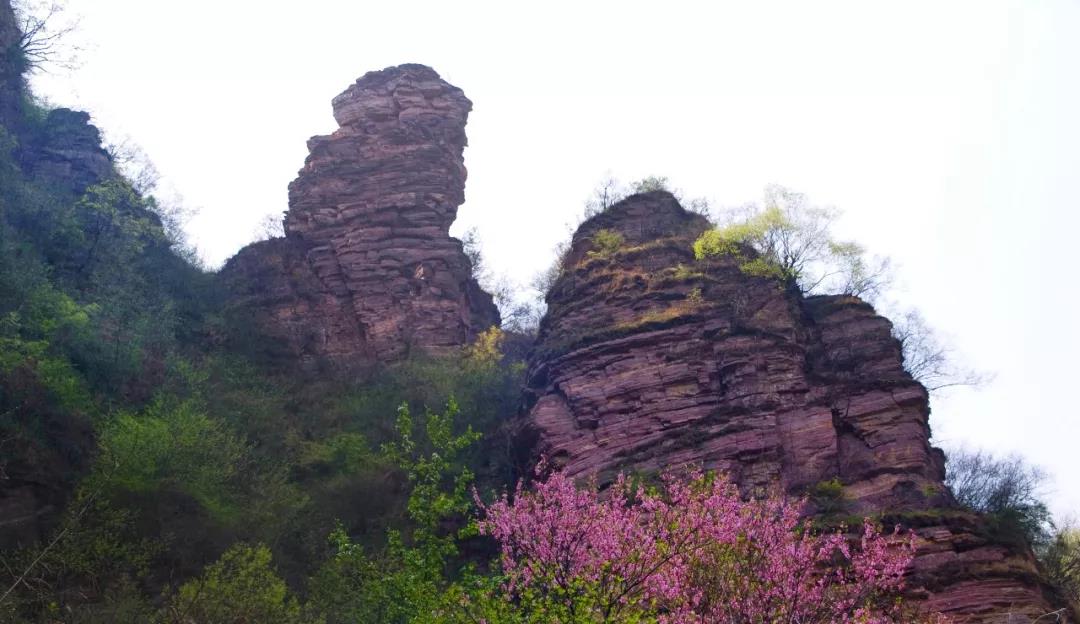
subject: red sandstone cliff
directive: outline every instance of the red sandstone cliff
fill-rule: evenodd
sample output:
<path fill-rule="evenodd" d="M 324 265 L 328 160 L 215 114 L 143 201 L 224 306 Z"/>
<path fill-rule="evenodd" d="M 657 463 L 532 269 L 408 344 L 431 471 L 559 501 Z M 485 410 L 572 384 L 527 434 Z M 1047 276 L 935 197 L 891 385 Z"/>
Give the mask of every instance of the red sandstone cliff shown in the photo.
<path fill-rule="evenodd" d="M 691 243 L 708 225 L 704 218 L 684 211 L 669 193 L 655 192 L 629 198 L 583 224 L 573 238 L 565 270 L 548 295 L 549 308 L 530 367 L 524 439 L 572 475 L 598 475 L 603 483 L 620 470 L 650 473 L 689 462 L 729 474 L 745 493 L 778 489 L 799 496 L 836 477 L 843 485 L 844 498 L 830 502 L 850 514 L 884 513 L 918 531 L 920 550 L 909 585 L 914 596 L 962 621 L 1005 622 L 1007 612 L 1023 617 L 1047 613 L 1051 607 L 1029 551 L 996 543 L 976 516 L 956 510 L 944 486 L 943 454 L 931 447 L 927 391 L 904 371 L 898 343 L 891 336 L 889 322 L 856 297 L 805 297 L 772 279 L 745 275 L 730 257 L 702 262 L 694 260 Z M 602 229 L 620 233 L 625 242 L 615 252 L 599 253 L 592 238 Z"/>
<path fill-rule="evenodd" d="M 696 262 L 690 244 L 709 224 L 681 208 L 670 194 L 659 192 L 633 196 L 583 224 L 574 237 L 565 270 L 548 297 L 549 308 L 530 365 L 522 438 L 534 456 L 542 452 L 573 475 L 610 478 L 618 471 L 654 472 L 687 461 L 728 473 L 746 493 L 776 489 L 799 496 L 834 478 L 843 484 L 844 496 L 829 503 L 849 514 L 881 514 L 884 522 L 901 522 L 917 532 L 920 549 L 908 584 L 913 596 L 963 622 L 1023 621 L 1050 611 L 1054 603 L 1027 549 L 999 542 L 977 516 L 956 509 L 944 485 L 943 455 L 931 446 L 927 391 L 906 373 L 888 322 L 865 303 L 852 297 L 804 297 L 770 279 L 745 275 L 730 258 Z M 310 157 L 291 187 L 285 237 L 248 246 L 222 270 L 232 292 L 232 308 L 303 360 L 327 359 L 341 366 L 402 358 L 412 347 L 435 353 L 461 345 L 499 319 L 490 298 L 473 282 L 461 245 L 447 234 L 464 194 L 464 127 L 471 102 L 427 67 L 408 65 L 367 74 L 333 101 L 338 131 L 309 141 Z M 612 253 L 598 253 L 592 237 L 604 229 L 620 233 L 625 243 Z"/>
<path fill-rule="evenodd" d="M 308 143 L 310 153 L 300 174 L 289 187 L 289 210 L 285 219 L 285 238 L 261 242 L 241 250 L 221 271 L 230 289 L 234 311 L 249 317 L 303 361 L 325 358 L 338 364 L 361 365 L 400 358 L 413 349 L 437 353 L 465 344 L 499 319 L 491 299 L 470 276 L 470 267 L 460 242 L 447 233 L 463 200 L 466 171 L 463 163 L 464 129 L 471 104 L 461 90 L 443 81 L 433 69 L 419 65 L 404 65 L 366 74 L 333 100 L 334 116 L 340 126 L 332 135 L 313 137 Z"/>

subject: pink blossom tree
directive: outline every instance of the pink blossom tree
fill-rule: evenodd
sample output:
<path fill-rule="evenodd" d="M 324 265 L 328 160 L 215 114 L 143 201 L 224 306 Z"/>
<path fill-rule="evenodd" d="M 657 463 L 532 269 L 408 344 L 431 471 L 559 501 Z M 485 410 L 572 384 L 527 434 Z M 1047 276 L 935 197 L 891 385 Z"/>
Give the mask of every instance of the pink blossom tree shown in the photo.
<path fill-rule="evenodd" d="M 776 498 L 744 502 L 729 482 L 696 472 L 682 477 L 666 474 L 659 488 L 638 488 L 622 476 L 603 494 L 594 486 L 579 490 L 569 477 L 556 473 L 527 491 L 519 485 L 512 498 L 505 495 L 488 506 L 477 500 L 483 514 L 478 529 L 498 540 L 505 581 L 499 589 L 502 599 L 513 606 L 523 621 L 571 622 L 748 623 L 901 622 L 899 595 L 904 571 L 913 559 L 913 543 L 895 531 L 887 536 L 865 520 L 860 539 L 851 539 L 844 531 L 814 532 L 801 524 L 802 503 Z"/>

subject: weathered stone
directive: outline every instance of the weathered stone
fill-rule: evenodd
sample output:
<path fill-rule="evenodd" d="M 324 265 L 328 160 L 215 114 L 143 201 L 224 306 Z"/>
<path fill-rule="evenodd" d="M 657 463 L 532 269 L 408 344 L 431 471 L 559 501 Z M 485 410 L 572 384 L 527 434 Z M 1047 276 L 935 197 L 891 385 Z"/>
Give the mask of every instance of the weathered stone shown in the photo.
<path fill-rule="evenodd" d="M 520 432 L 534 458 L 541 454 L 573 476 L 597 475 L 604 484 L 620 471 L 651 473 L 689 463 L 728 474 L 746 495 L 777 491 L 797 497 L 834 478 L 843 483 L 845 513 L 862 515 L 886 511 L 904 517 L 934 509 L 960 515 L 944 485 L 944 454 L 931 447 L 927 391 L 904 370 L 899 345 L 891 335 L 891 324 L 858 298 L 839 296 L 808 297 L 770 278 L 747 275 L 732 256 L 697 262 L 692 253 L 692 241 L 709 226 L 705 219 L 685 211 L 669 193 L 655 192 L 630 197 L 581 225 L 572 241 L 565 270 L 548 295 L 549 307 L 530 366 L 526 415 Z M 978 533 L 978 518 L 947 524 L 931 514 L 932 523 L 919 527 L 920 553 L 912 575 L 911 591 L 933 608 L 976 621 L 999 620 L 1008 609 L 1033 616 L 1051 610 L 1029 550 L 997 544 Z M 601 229 L 618 232 L 625 242 L 615 253 L 598 253 L 592 239 Z"/>
<path fill-rule="evenodd" d="M 251 312 L 262 321 L 264 330 L 277 337 L 304 361 L 324 357 L 341 364 L 365 364 L 402 358 L 414 348 L 436 354 L 461 346 L 499 319 L 491 299 L 470 276 L 470 265 L 460 242 L 447 233 L 463 200 L 466 171 L 463 163 L 464 129 L 471 104 L 461 90 L 443 81 L 433 69 L 418 65 L 404 65 L 366 74 L 333 100 L 334 115 L 341 127 L 331 135 L 314 137 L 308 143 L 310 155 L 289 190 L 290 208 L 285 218 L 286 239 L 255 244 L 242 250 L 223 268 L 237 309 Z"/>
<path fill-rule="evenodd" d="M 49 111 L 39 126 L 25 126 L 18 153 L 21 166 L 28 174 L 46 178 L 52 183 L 65 186 L 78 193 L 85 191 L 87 187 L 100 183 L 116 175 L 111 157 L 103 147 L 99 130 L 91 124 L 89 113 L 63 108 L 58 108 Z"/>

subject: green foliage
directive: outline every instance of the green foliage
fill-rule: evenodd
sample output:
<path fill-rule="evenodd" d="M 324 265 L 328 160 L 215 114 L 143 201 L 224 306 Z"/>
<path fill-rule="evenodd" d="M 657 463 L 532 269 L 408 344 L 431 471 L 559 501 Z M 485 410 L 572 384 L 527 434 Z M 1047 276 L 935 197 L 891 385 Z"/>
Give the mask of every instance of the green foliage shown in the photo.
<path fill-rule="evenodd" d="M 500 364 L 503 358 L 502 345 L 506 335 L 499 327 L 493 326 L 479 334 L 473 344 L 466 347 L 464 357 L 464 364 L 478 371 L 490 372 Z"/>
<path fill-rule="evenodd" d="M 315 470 L 323 474 L 336 474 L 348 476 L 354 476 L 375 465 L 378 460 L 374 455 L 366 438 L 358 433 L 345 432 L 334 435 L 319 441 L 306 441 L 302 443 L 302 450 L 298 462 L 298 467 L 309 470 Z"/>
<path fill-rule="evenodd" d="M 259 623 L 264 624 L 304 624 L 319 621 L 305 613 L 296 598 L 290 595 L 285 583 L 273 570 L 271 551 L 264 545 L 236 544 L 229 549 L 197 579 L 185 583 L 171 599 L 163 613 L 162 622 L 169 624 L 185 624 L 189 622 L 201 622 L 227 624 Z"/>
<path fill-rule="evenodd" d="M 126 510 L 112 508 L 93 492 L 83 487 L 77 494 L 63 515 L 53 537 L 46 543 L 4 554 L 5 570 L 10 576 L 1 585 L 12 590 L 0 603 L 0 614 L 7 617 L 4 621 L 37 621 L 40 614 L 49 614 L 59 622 L 59 613 L 67 613 L 71 622 L 149 622 L 149 604 L 136 588 L 137 581 L 146 578 L 152 558 L 161 550 L 161 544 L 141 537 L 133 529 L 132 514 Z M 16 570 L 22 575 L 22 581 L 14 584 Z"/>
<path fill-rule="evenodd" d="M 672 276 L 678 280 L 686 280 L 703 277 L 704 273 L 695 270 L 684 264 L 680 263 L 673 269 Z"/>
<path fill-rule="evenodd" d="M 631 188 L 632 193 L 643 193 L 655 191 L 666 191 L 671 192 L 671 185 L 669 179 L 665 176 L 647 176 L 632 183 Z"/>
<path fill-rule="evenodd" d="M 459 415 L 459 407 L 452 397 L 442 414 L 428 410 L 421 440 L 416 438 L 414 421 L 407 405 L 399 407 L 396 427 L 398 439 L 384 446 L 384 454 L 406 473 L 409 481 L 413 486 L 408 505 L 409 516 L 416 525 L 416 533 L 426 541 L 435 542 L 439 522 L 444 518 L 467 511 L 471 504 L 467 495 L 467 488 L 474 478 L 468 469 L 456 465 L 463 452 L 481 437 L 469 427 L 460 435 L 454 433 L 453 424 Z"/>
<path fill-rule="evenodd" d="M 194 499 L 215 517 L 224 521 L 233 519 L 240 510 L 238 506 L 240 481 L 250 460 L 249 450 L 243 442 L 219 423 L 206 416 L 193 401 L 174 403 L 158 399 L 141 414 L 119 413 L 103 429 L 100 436 L 101 456 L 93 482 L 107 492 L 121 490 L 136 493 L 180 492 Z"/>
<path fill-rule="evenodd" d="M 693 244 L 694 256 L 699 260 L 720 256 L 732 256 L 739 262 L 740 270 L 751 276 L 772 278 L 784 281 L 792 281 L 798 277 L 790 266 L 786 268 L 774 257 L 747 254 L 753 247 L 753 242 L 765 238 L 772 229 L 786 229 L 792 227 L 777 207 L 772 207 L 752 217 L 745 221 L 734 223 L 721 228 L 715 228 L 705 231 Z"/>
<path fill-rule="evenodd" d="M 844 487 L 838 476 L 834 478 L 816 483 L 809 491 L 809 499 L 818 513 L 829 515 L 843 514 L 847 511 L 849 501 L 844 491 Z"/>
<path fill-rule="evenodd" d="M 429 619 L 437 612 L 449 588 L 448 573 L 452 559 L 458 554 L 457 539 L 472 534 L 471 524 L 454 531 L 447 523 L 461 522 L 471 507 L 468 489 L 474 476 L 463 464 L 465 452 L 480 436 L 468 428 L 461 434 L 454 434 L 454 420 L 460 415 L 456 403 L 451 399 L 443 413 L 428 411 L 422 428 L 418 427 L 407 405 L 400 405 L 396 424 L 397 438 L 384 446 L 384 452 L 406 475 L 412 487 L 406 507 L 409 521 L 408 531 L 393 529 L 388 532 L 386 547 L 379 553 L 369 554 L 352 540 L 340 525 L 329 536 L 334 553 L 313 579 L 311 586 L 313 601 L 321 607 L 330 623 L 360 621 L 376 623 L 439 621 Z"/>
<path fill-rule="evenodd" d="M 778 186 L 771 186 L 766 189 L 764 204 L 752 204 L 729 210 L 722 217 L 722 225 L 704 232 L 692 245 L 697 260 L 722 256 L 734 257 L 743 272 L 749 275 L 779 280 L 786 285 L 798 286 L 804 293 L 846 294 L 871 299 L 880 295 L 889 282 L 889 260 L 880 258 L 870 259 L 857 243 L 836 240 L 830 229 L 839 215 L 837 210 L 810 205 L 803 195 Z"/>
<path fill-rule="evenodd" d="M 182 316 L 190 318 L 206 298 L 193 295 L 203 288 L 203 275 L 174 254 L 157 217 L 125 181 L 112 178 L 77 195 L 45 180 L 27 180 L 17 172 L 0 175 L 0 296 L 0 313 L 8 338 L 14 333 L 25 339 L 48 340 L 48 353 L 67 359 L 93 388 L 114 394 L 123 391 L 143 399 L 152 393 L 145 387 L 154 380 L 146 375 L 150 360 L 163 359 L 166 352 L 177 348 Z"/>
<path fill-rule="evenodd" d="M 615 255 L 624 244 L 625 240 L 622 234 L 616 231 L 608 229 L 600 229 L 592 237 L 592 244 L 593 248 L 587 254 L 589 258 L 608 259 Z"/>
<path fill-rule="evenodd" d="M 1073 526 L 1066 526 L 1057 530 L 1050 540 L 1041 548 L 1037 552 L 1040 561 L 1051 583 L 1069 600 L 1076 604 L 1080 604 L 1080 530 Z"/>
<path fill-rule="evenodd" d="M 609 604 L 603 597 L 610 591 L 599 582 L 576 578 L 568 580 L 564 586 L 552 587 L 542 592 L 532 587 L 523 588 L 512 600 L 505 590 L 506 579 L 497 574 L 482 575 L 470 573 L 448 589 L 435 619 L 423 621 L 457 624 L 473 624 L 480 621 L 489 624 L 548 624 L 552 622 L 582 624 L 655 624 L 661 621 L 653 610 L 636 605 L 619 609 L 617 613 L 607 613 Z"/>

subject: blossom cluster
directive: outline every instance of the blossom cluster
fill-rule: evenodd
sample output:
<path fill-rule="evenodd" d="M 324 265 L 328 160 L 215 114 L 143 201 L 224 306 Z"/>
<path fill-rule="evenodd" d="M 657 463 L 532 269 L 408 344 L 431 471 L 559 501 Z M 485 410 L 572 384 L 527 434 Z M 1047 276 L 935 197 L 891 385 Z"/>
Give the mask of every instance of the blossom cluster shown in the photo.
<path fill-rule="evenodd" d="M 845 530 L 813 531 L 804 524 L 803 502 L 777 497 L 744 501 L 730 481 L 697 472 L 664 475 L 657 487 L 642 487 L 622 475 L 603 493 L 594 486 L 579 489 L 571 478 L 556 472 L 527 490 L 519 485 L 512 497 L 505 495 L 488 505 L 478 502 L 484 515 L 479 529 L 499 542 L 506 593 L 521 605 L 545 603 L 584 621 L 638 621 L 629 614 L 647 614 L 661 624 L 685 624 L 691 622 L 755 623 L 764 622 L 855 622 L 873 624 L 899 621 L 899 593 L 915 547 L 911 538 L 902 536 L 898 528 L 885 535 L 868 519 L 855 537 Z"/>

